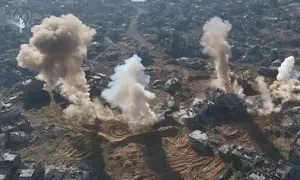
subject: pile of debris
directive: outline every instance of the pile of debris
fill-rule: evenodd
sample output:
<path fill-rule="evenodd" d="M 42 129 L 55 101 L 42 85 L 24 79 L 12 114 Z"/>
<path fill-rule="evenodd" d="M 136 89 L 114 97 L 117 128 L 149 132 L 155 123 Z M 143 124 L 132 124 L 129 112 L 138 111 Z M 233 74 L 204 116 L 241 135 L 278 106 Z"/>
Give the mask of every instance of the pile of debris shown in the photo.
<path fill-rule="evenodd" d="M 76 179 L 87 180 L 91 178 L 89 172 L 81 169 L 77 168 L 62 166 L 45 166 L 41 164 L 27 163 L 22 162 L 20 154 L 16 153 L 10 153 L 6 152 L 0 154 L 0 180 L 9 180 L 13 179 L 24 180 L 39 180 L 46 179 L 44 180 L 59 179 Z"/>
<path fill-rule="evenodd" d="M 83 68 L 86 75 L 86 78 L 90 87 L 90 93 L 91 97 L 100 97 L 101 93 L 107 86 L 110 81 L 110 77 L 105 74 L 96 72 L 92 70 L 92 67 L 88 66 L 86 66 Z"/>
<path fill-rule="evenodd" d="M 225 94 L 224 90 L 212 88 L 208 87 L 205 91 L 205 95 L 206 99 L 203 101 L 195 104 L 194 109 L 196 115 L 194 116 L 183 119 L 184 124 L 191 129 L 201 129 L 202 126 L 211 126 L 222 123 L 227 123 L 231 121 L 237 121 L 241 117 L 247 117 L 248 114 L 246 105 L 243 99 L 242 99 L 236 94 Z"/>
<path fill-rule="evenodd" d="M 23 148 L 31 144 L 35 141 L 37 137 L 32 135 L 31 133 L 32 131 L 32 127 L 29 121 L 22 113 L 19 109 L 15 108 L 14 108 L 10 110 L 9 111 L 0 113 L 0 137 L 1 135 L 3 141 L 0 144 L 0 148 L 3 148 L 8 149 L 6 148 L 14 149 L 18 149 Z"/>
<path fill-rule="evenodd" d="M 19 154 L 11 153 L 1 153 L 0 156 L 0 179 L 7 180 L 12 179 L 17 176 L 16 174 L 21 165 L 21 158 Z"/>
<path fill-rule="evenodd" d="M 229 169 L 226 173 L 226 177 L 231 178 L 229 177 L 234 176 L 234 172 L 241 173 L 243 177 L 247 177 L 246 180 L 260 180 L 264 179 L 273 180 L 295 180 L 299 179 L 300 175 L 299 167 L 295 164 L 288 161 L 279 160 L 278 162 L 274 162 L 267 159 L 260 154 L 250 149 L 245 148 L 241 146 L 237 146 L 233 144 L 224 144 L 218 148 L 218 152 L 213 152 L 210 144 L 211 144 L 210 140 L 206 133 L 197 130 L 189 134 L 189 140 L 192 146 L 196 151 L 202 155 L 206 155 L 210 156 L 217 155 L 225 162 L 231 164 Z M 222 177 L 225 176 L 223 173 Z"/>

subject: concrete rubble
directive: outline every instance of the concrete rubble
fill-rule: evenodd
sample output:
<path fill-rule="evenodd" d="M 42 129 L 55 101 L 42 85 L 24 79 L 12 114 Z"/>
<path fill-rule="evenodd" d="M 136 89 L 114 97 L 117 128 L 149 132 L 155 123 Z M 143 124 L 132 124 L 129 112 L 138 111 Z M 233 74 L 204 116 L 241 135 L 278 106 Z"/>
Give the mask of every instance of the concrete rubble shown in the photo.
<path fill-rule="evenodd" d="M 12 153 L 1 153 L 0 158 L 0 179 L 7 180 L 13 179 L 14 175 L 21 165 L 21 159 L 20 154 Z"/>
<path fill-rule="evenodd" d="M 41 22 L 46 16 L 72 13 L 89 26 L 95 28 L 97 33 L 88 49 L 88 54 L 83 67 L 90 90 L 91 97 L 100 97 L 101 93 L 108 85 L 114 67 L 122 63 L 127 58 L 136 53 L 143 59 L 142 63 L 151 77 L 151 86 L 147 87 L 157 95 L 159 103 L 163 104 L 167 95 L 171 95 L 176 104 L 160 111 L 162 115 L 161 119 L 166 119 L 171 117 L 190 130 L 188 135 L 191 145 L 201 154 L 217 156 L 229 165 L 221 178 L 228 180 L 234 173 L 242 174 L 235 179 L 243 179 L 298 180 L 300 172 L 300 141 L 297 137 L 291 145 L 288 158 L 281 161 L 276 160 L 270 162 L 261 151 L 238 144 L 224 138 L 216 130 L 216 126 L 221 127 L 233 123 L 239 123 L 248 117 L 247 108 L 242 98 L 235 94 L 226 94 L 223 90 L 212 88 L 203 89 L 202 81 L 209 81 L 214 78 L 212 59 L 203 53 L 203 48 L 200 44 L 204 23 L 212 17 L 217 16 L 229 21 L 232 25 L 228 41 L 231 46 L 230 67 L 243 75 L 237 75 L 236 80 L 243 87 L 245 95 L 254 102 L 254 106 L 261 105 L 261 98 L 258 92 L 254 79 L 258 75 L 262 75 L 271 79 L 275 79 L 278 73 L 278 68 L 286 56 L 295 55 L 295 65 L 300 65 L 300 25 L 299 1 L 293 0 L 225 0 L 221 1 L 211 0 L 148 0 L 139 3 L 125 0 L 76 0 L 72 1 L 44 0 L 12 1 L 0 1 L 0 16 L 3 18 L 0 25 L 0 136 L 0 180 L 14 177 L 18 179 L 91 179 L 89 170 L 84 170 L 74 167 L 44 165 L 43 167 L 27 166 L 21 162 L 19 153 L 34 145 L 46 143 L 53 145 L 60 138 L 70 132 L 63 128 L 68 125 L 63 125 L 54 121 L 57 115 L 52 115 L 51 119 L 43 120 L 43 114 L 37 118 L 34 113 L 40 110 L 45 114 L 45 109 L 51 105 L 51 98 L 48 92 L 43 89 L 44 83 L 35 78 L 37 73 L 18 67 L 15 59 L 19 51 L 21 44 L 28 43 L 31 34 L 30 27 Z M 294 138 L 299 130 L 300 126 L 299 122 L 300 116 L 299 106 L 295 106 L 283 112 L 282 118 L 262 130 L 272 135 L 271 140 L 279 138 L 290 139 Z M 11 11 L 21 6 L 28 8 L 32 14 L 32 19 L 22 33 L 11 23 L 5 23 L 10 19 Z M 69 103 L 67 99 L 61 95 L 59 87 L 52 92 L 58 109 Z M 206 96 L 197 103 L 190 105 L 193 98 L 197 97 L 201 93 Z M 283 100 L 277 97 L 273 97 L 274 103 L 278 105 Z M 252 74 L 248 73 L 250 69 L 256 71 Z M 97 164 L 93 169 L 102 168 Z M 271 133 L 277 128 L 279 133 Z"/>
<path fill-rule="evenodd" d="M 296 134 L 299 130 L 300 124 L 299 120 L 300 116 L 300 107 L 298 106 L 297 106 L 290 109 L 286 112 L 284 117 L 281 123 L 281 125 L 287 133 L 292 134 Z"/>
<path fill-rule="evenodd" d="M 283 180 L 291 178 L 289 177 L 291 173 L 292 167 L 293 166 L 287 163 L 280 162 L 278 163 L 272 163 L 266 164 L 268 163 L 263 164 L 259 169 L 255 169 L 250 172 L 247 178 L 250 180 L 257 180 L 262 179 L 279 180 Z"/>
<path fill-rule="evenodd" d="M 89 178 L 89 172 L 87 171 L 81 170 L 77 168 L 68 167 L 62 166 L 47 166 L 45 170 L 45 180 L 50 180 L 54 178 L 67 179 L 73 180 L 74 179 L 88 180 Z"/>
<path fill-rule="evenodd" d="M 18 173 L 19 174 L 18 179 L 21 180 L 40 180 L 44 179 L 44 168 L 39 167 L 41 168 L 29 169 L 31 168 L 27 169 L 20 169 Z"/>
<path fill-rule="evenodd" d="M 181 83 L 179 78 L 173 77 L 175 78 L 171 78 L 166 81 L 164 87 L 165 91 L 170 93 L 172 94 L 176 92 L 181 90 Z"/>
<path fill-rule="evenodd" d="M 35 137 L 33 137 L 29 134 L 22 131 L 19 131 L 15 132 L 9 132 L 5 134 L 5 142 L 4 146 L 7 148 L 23 148 L 29 146 L 31 142 L 32 144 L 34 141 Z"/>
<path fill-rule="evenodd" d="M 196 150 L 197 151 L 201 153 L 202 151 L 202 153 L 206 153 L 208 152 L 210 148 L 209 147 L 208 140 L 208 136 L 204 133 L 198 130 L 196 130 L 189 134 L 189 141 Z"/>
<path fill-rule="evenodd" d="M 9 111 L 0 113 L 0 119 L 1 117 L 0 126 L 1 132 L 6 133 L 6 132 L 10 132 L 21 131 L 30 132 L 32 129 L 30 122 L 22 113 L 18 108 L 14 108 Z"/>
<path fill-rule="evenodd" d="M 259 164 L 263 162 L 263 157 L 259 154 L 255 152 L 244 148 L 240 146 L 239 146 L 232 151 L 232 152 L 234 164 L 235 167 L 242 170 L 243 171 L 248 171 L 254 166 Z"/>
<path fill-rule="evenodd" d="M 209 88 L 205 88 L 205 98 L 200 109 L 198 109 L 195 116 L 186 118 L 183 120 L 185 125 L 191 129 L 203 129 L 202 126 L 207 126 L 211 127 L 217 124 L 225 123 L 231 120 L 238 121 L 238 116 L 247 114 L 247 110 L 246 106 L 244 102 L 238 95 L 234 94 L 225 94 L 223 90 L 219 89 Z"/>
<path fill-rule="evenodd" d="M 20 155 L 15 153 L 2 153 L 0 157 L 0 179 L 3 180 L 41 180 L 64 179 L 74 179 L 86 180 L 90 179 L 89 172 L 78 168 L 63 166 L 45 166 L 41 164 L 30 164 L 28 167 L 27 165 L 22 163 Z"/>
<path fill-rule="evenodd" d="M 109 77 L 105 74 L 93 71 L 91 67 L 86 66 L 84 69 L 88 83 L 90 87 L 90 93 L 92 97 L 98 96 L 98 98 L 101 94 L 101 93 L 107 86 L 110 81 L 110 77 Z"/>
<path fill-rule="evenodd" d="M 218 150 L 219 151 L 218 153 L 221 159 L 225 161 L 226 162 L 227 162 L 232 160 L 232 151 L 234 148 L 235 147 L 231 144 L 225 144 L 221 146 Z"/>
<path fill-rule="evenodd" d="M 207 71 L 206 70 L 208 69 L 207 64 L 208 64 L 207 61 L 206 61 L 199 59 L 195 58 L 191 58 L 181 57 L 183 58 L 178 58 L 173 61 L 169 62 L 170 63 L 185 67 L 186 68 L 197 70 Z"/>

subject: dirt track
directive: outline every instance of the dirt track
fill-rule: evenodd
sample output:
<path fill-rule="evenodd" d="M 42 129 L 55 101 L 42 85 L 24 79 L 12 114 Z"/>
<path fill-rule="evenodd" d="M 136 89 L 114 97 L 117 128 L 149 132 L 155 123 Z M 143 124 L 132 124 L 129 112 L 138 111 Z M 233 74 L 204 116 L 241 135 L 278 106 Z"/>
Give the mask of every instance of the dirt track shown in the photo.
<path fill-rule="evenodd" d="M 145 13 L 145 10 L 139 7 L 135 6 L 136 10 L 137 10 L 137 14 L 131 19 L 130 24 L 128 28 L 128 33 L 134 40 L 138 41 L 138 42 L 142 48 L 143 47 L 145 46 L 149 48 L 147 49 L 151 49 L 153 46 L 153 45 L 145 40 L 140 34 L 137 28 L 137 20 L 141 14 Z"/>

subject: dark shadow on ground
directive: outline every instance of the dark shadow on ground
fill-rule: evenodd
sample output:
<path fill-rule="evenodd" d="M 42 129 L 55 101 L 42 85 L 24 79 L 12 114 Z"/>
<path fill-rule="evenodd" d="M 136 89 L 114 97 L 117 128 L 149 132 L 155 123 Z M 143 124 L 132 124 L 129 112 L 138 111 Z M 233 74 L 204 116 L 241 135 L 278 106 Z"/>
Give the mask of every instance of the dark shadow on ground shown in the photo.
<path fill-rule="evenodd" d="M 249 115 L 247 114 L 243 117 L 242 122 L 244 122 L 240 125 L 244 128 L 248 130 L 248 135 L 263 149 L 266 156 L 274 160 L 279 160 L 283 158 L 279 151 L 277 147 L 275 147 L 271 140 L 268 138 L 267 134 L 266 134 L 260 129 L 256 123 L 254 123 L 252 117 Z"/>
<path fill-rule="evenodd" d="M 81 144 L 78 144 L 77 148 L 88 154 L 89 155 L 82 159 L 83 164 L 87 166 L 88 167 L 86 168 L 90 170 L 89 179 L 92 180 L 113 180 L 110 176 L 106 171 L 105 169 L 105 165 L 103 155 L 103 150 L 101 146 L 103 144 L 103 140 L 98 134 L 100 125 L 100 121 L 96 121 L 94 128 L 87 132 L 86 136 Z"/>
<path fill-rule="evenodd" d="M 142 147 L 142 149 L 146 158 L 146 162 L 149 168 L 155 173 L 159 180 L 164 180 L 168 179 L 177 180 L 182 180 L 183 178 L 170 167 L 168 163 L 167 156 L 162 146 L 162 138 L 159 136 L 151 135 L 153 136 L 145 136 L 144 139 L 144 143 L 141 143 Z"/>
<path fill-rule="evenodd" d="M 102 155 L 103 151 L 101 147 L 101 143 L 102 143 L 101 137 L 99 137 L 97 133 L 92 133 L 89 135 L 89 139 L 88 148 L 90 153 L 86 159 L 87 163 L 87 164 L 91 169 L 91 171 L 89 179 L 94 180 L 112 180 L 112 178 L 106 173 L 105 168 L 104 160 Z"/>
<path fill-rule="evenodd" d="M 96 134 L 92 135 L 90 137 L 92 141 L 91 146 L 92 150 L 91 153 L 88 158 L 88 163 L 91 167 L 92 168 L 90 180 L 91 179 L 111 180 L 112 178 L 106 173 L 105 168 L 104 160 L 102 155 L 103 151 L 101 147 L 101 138 Z"/>
<path fill-rule="evenodd" d="M 278 160 L 282 158 L 280 152 L 274 145 L 268 137 L 262 130 L 254 121 L 251 115 L 247 111 L 247 107 L 243 100 L 238 95 L 234 94 L 226 94 L 220 90 L 214 91 L 212 88 L 211 91 L 208 91 L 207 99 L 214 103 L 206 103 L 207 105 L 201 112 L 194 117 L 186 119 L 184 122 L 187 127 L 193 130 L 198 129 L 204 131 L 203 126 L 212 127 L 216 125 L 229 124 L 235 123 L 239 124 L 242 128 L 246 130 L 251 138 L 262 148 L 266 156 L 274 160 Z"/>
<path fill-rule="evenodd" d="M 50 105 L 51 101 L 49 96 L 49 99 L 48 97 L 44 98 L 43 96 L 45 95 L 41 95 L 40 97 L 32 98 L 24 99 L 23 107 L 25 110 L 38 109 L 39 109 L 46 106 Z"/>
<path fill-rule="evenodd" d="M 173 126 L 178 126 L 178 123 L 173 119 L 175 118 L 173 118 L 171 113 L 176 112 L 174 111 L 170 111 L 170 114 L 168 111 L 164 116 L 164 120 L 163 120 L 159 122 L 153 126 L 153 129 L 159 129 L 160 127 Z"/>
<path fill-rule="evenodd" d="M 26 110 L 35 109 L 39 109 L 45 106 L 46 106 L 50 105 L 51 101 L 51 98 L 48 92 L 43 89 L 43 82 L 38 80 L 33 80 L 32 82 L 25 86 L 24 85 L 23 92 L 23 108 Z"/>

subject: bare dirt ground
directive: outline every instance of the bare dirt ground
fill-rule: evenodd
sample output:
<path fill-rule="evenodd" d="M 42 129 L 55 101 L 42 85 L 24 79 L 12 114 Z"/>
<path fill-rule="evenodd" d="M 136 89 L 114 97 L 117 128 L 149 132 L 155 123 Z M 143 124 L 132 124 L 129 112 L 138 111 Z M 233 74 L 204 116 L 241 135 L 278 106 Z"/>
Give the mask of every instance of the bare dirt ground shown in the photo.
<path fill-rule="evenodd" d="M 229 165 L 219 159 L 217 155 L 209 157 L 196 153 L 190 146 L 186 135 L 189 131 L 180 125 L 171 120 L 148 129 L 144 129 L 133 133 L 128 130 L 126 125 L 114 122 L 89 121 L 81 122 L 75 119 L 67 120 L 62 117 L 63 109 L 60 104 L 53 104 L 38 110 L 24 111 L 25 115 L 30 118 L 35 119 L 32 123 L 35 129 L 39 131 L 45 131 L 49 125 L 54 125 L 56 134 L 55 137 L 43 136 L 39 142 L 27 148 L 22 153 L 23 160 L 34 160 L 43 162 L 47 164 L 79 166 L 85 160 L 95 168 L 104 168 L 108 175 L 111 179 L 126 180 L 136 180 L 143 179 L 147 180 L 166 179 L 205 179 L 209 180 L 216 179 Z M 219 140 L 214 142 L 217 148 L 226 143 L 236 143 L 243 146 L 256 149 L 261 152 L 270 152 L 269 156 L 273 158 L 280 156 L 284 157 L 288 154 L 292 140 L 275 136 L 274 129 L 279 128 L 279 124 L 278 117 L 269 116 L 267 117 L 252 117 L 239 124 L 233 123 L 214 128 L 215 133 L 220 136 Z M 157 77 L 167 77 L 176 74 L 185 79 L 190 75 L 196 72 L 173 65 L 165 65 L 162 60 L 156 57 L 154 66 L 157 70 L 155 71 Z M 190 104 L 194 97 L 200 96 L 203 90 L 210 82 L 210 80 L 198 80 L 192 81 L 183 81 L 184 87 L 189 89 L 194 96 L 189 99 L 182 101 Z M 157 93 L 157 97 L 152 106 L 160 105 L 166 102 L 167 95 L 164 93 Z M 237 67 L 231 69 L 238 70 L 244 67 Z M 213 71 L 207 73 L 213 76 Z"/>

